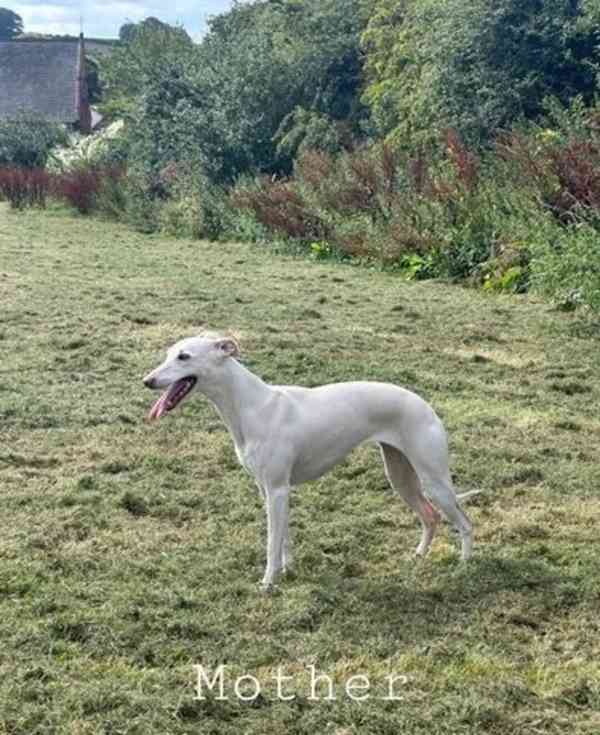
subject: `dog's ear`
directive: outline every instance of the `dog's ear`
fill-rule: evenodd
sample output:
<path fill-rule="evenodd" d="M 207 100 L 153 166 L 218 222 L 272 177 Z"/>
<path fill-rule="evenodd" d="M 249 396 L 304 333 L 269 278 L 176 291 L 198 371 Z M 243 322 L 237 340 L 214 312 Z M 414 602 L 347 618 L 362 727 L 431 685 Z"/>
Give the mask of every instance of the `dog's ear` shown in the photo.
<path fill-rule="evenodd" d="M 238 345 L 236 341 L 231 337 L 227 337 L 217 341 L 215 346 L 224 356 L 228 357 L 232 357 L 236 358 L 240 356 L 240 350 Z"/>

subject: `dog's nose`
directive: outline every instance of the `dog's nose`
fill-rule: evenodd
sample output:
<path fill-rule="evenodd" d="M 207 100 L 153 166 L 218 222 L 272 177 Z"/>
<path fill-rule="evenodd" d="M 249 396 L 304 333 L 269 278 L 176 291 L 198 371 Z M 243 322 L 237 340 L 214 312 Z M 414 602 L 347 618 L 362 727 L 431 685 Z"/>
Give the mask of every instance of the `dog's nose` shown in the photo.
<path fill-rule="evenodd" d="M 143 379 L 144 385 L 152 390 L 155 386 L 155 378 L 151 377 L 147 377 Z"/>

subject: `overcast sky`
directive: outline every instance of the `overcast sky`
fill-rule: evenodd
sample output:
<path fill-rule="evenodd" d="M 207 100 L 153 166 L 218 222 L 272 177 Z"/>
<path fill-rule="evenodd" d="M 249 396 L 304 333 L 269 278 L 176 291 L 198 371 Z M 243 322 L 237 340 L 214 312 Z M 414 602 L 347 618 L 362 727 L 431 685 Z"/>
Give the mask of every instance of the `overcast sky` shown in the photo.
<path fill-rule="evenodd" d="M 23 19 L 26 32 L 33 32 L 57 34 L 79 34 L 81 16 L 85 35 L 89 37 L 117 37 L 120 26 L 127 21 L 136 22 L 151 15 L 171 24 L 179 23 L 183 25 L 191 36 L 197 39 L 201 36 L 205 27 L 206 18 L 229 9 L 232 4 L 232 0 L 33 0 L 0 0 L 0 7 L 6 7 L 20 15 Z"/>

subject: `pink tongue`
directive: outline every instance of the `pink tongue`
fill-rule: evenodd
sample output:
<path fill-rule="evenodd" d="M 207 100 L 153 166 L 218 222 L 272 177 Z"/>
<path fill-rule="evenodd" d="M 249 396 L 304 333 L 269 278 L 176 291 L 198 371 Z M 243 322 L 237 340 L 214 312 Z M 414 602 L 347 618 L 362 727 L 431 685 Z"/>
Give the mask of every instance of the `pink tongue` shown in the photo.
<path fill-rule="evenodd" d="M 167 389 L 154 404 L 151 409 L 148 415 L 148 420 L 152 421 L 153 420 L 160 419 L 166 412 L 167 403 L 170 391 L 170 389 Z"/>

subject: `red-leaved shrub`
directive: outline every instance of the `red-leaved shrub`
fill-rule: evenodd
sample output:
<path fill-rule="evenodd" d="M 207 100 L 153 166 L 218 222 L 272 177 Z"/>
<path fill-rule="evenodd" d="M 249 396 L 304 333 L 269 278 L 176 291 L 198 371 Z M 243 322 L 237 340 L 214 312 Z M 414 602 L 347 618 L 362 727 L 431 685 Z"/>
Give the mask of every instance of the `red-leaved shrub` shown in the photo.
<path fill-rule="evenodd" d="M 499 156 L 510 164 L 512 174 L 522 187 L 537 191 L 545 205 L 564 223 L 572 222 L 582 212 L 591 210 L 596 214 L 600 213 L 600 142 L 594 134 L 584 140 L 573 137 L 565 140 L 557 136 L 551 136 L 545 140 L 542 135 L 540 140 L 515 133 L 498 142 L 497 149 Z"/>
<path fill-rule="evenodd" d="M 95 207 L 97 197 L 104 183 L 114 183 L 122 177 L 124 172 L 120 166 L 98 168 L 92 167 L 75 169 L 56 175 L 53 181 L 53 192 L 55 196 L 65 200 L 82 214 L 89 214 Z"/>
<path fill-rule="evenodd" d="M 100 172 L 92 168 L 81 168 L 60 174 L 55 177 L 54 184 L 54 192 L 56 196 L 65 200 L 82 214 L 89 214 L 93 209 L 100 182 Z"/>
<path fill-rule="evenodd" d="M 555 148 L 549 152 L 548 157 L 553 171 L 559 183 L 559 188 L 551 204 L 555 210 L 564 215 L 568 215 L 579 206 L 590 208 L 600 213 L 600 147 L 595 141 L 573 141 L 564 146 Z"/>
<path fill-rule="evenodd" d="M 266 227 L 288 237 L 305 241 L 326 239 L 329 235 L 329 228 L 322 218 L 307 203 L 304 198 L 293 186 L 291 182 L 284 180 L 273 180 L 263 177 L 257 181 L 254 186 L 239 188 L 232 195 L 232 203 L 234 207 L 251 210 L 257 220 Z"/>
<path fill-rule="evenodd" d="M 16 167 L 0 167 L 0 199 L 8 201 L 12 209 L 21 209 L 34 206 L 45 207 L 46 199 L 50 186 L 50 176 L 45 170 L 37 168 L 32 169 Z"/>
<path fill-rule="evenodd" d="M 449 129 L 445 133 L 446 152 L 449 159 L 453 165 L 458 182 L 469 192 L 474 191 L 479 181 L 480 165 L 479 157 L 469 150 L 455 130 Z"/>

